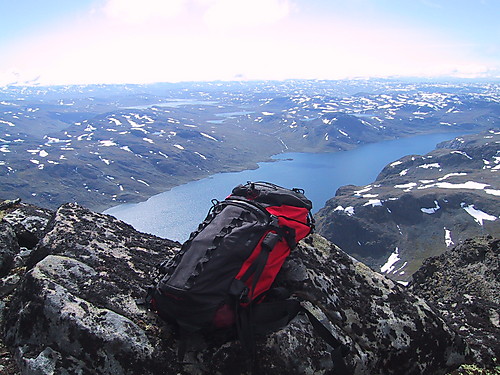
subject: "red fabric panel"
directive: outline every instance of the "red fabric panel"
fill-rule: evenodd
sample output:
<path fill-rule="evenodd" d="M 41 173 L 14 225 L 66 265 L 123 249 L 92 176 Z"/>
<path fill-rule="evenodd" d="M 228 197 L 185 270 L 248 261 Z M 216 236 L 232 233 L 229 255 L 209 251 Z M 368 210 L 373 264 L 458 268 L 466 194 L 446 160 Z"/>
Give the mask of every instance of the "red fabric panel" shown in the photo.
<path fill-rule="evenodd" d="M 256 297 L 270 288 L 277 274 L 280 270 L 287 256 L 290 254 L 290 250 L 285 240 L 280 240 L 276 245 L 270 254 L 265 268 L 254 290 L 250 290 L 249 295 L 250 298 Z M 262 249 L 262 242 L 265 235 L 263 237 L 252 253 L 243 264 L 236 278 L 236 279 L 240 279 L 258 256 Z M 251 289 L 253 284 L 253 277 L 250 277 L 246 284 L 249 289 Z"/>
<path fill-rule="evenodd" d="M 308 209 L 292 206 L 283 205 L 281 206 L 273 206 L 266 208 L 269 213 L 278 217 L 280 226 L 287 226 L 295 229 L 296 233 L 296 238 L 297 242 L 308 235 L 312 229 L 307 225 Z M 293 219 L 288 221 L 287 218 Z"/>
<path fill-rule="evenodd" d="M 280 270 L 285 260 L 290 253 L 290 249 L 285 239 L 281 239 L 270 253 L 266 266 L 254 290 L 250 290 L 249 297 L 251 298 L 256 297 L 270 288 L 276 276 Z M 301 239 L 308 235 L 311 229 L 307 224 L 307 219 L 308 213 L 307 209 L 291 206 L 281 205 L 283 206 L 272 206 L 266 208 L 269 213 L 278 217 L 279 226 L 287 226 L 295 229 L 297 242 Z M 262 249 L 262 242 L 265 236 L 268 232 L 266 232 L 252 253 L 243 264 L 235 279 L 240 279 L 258 256 Z M 247 287 L 251 288 L 253 284 L 252 276 L 246 283 Z"/>

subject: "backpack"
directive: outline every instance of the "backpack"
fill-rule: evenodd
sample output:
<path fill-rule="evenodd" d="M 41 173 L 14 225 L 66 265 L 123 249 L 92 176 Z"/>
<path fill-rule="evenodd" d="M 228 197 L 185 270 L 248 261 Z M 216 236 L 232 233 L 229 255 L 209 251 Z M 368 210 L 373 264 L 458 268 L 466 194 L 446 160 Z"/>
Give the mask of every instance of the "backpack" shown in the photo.
<path fill-rule="evenodd" d="M 180 330 L 181 338 L 193 333 L 225 329 L 236 330 L 241 343 L 247 347 L 252 346 L 255 334 L 265 334 L 285 326 L 303 307 L 297 302 L 281 297 L 278 302 L 266 302 L 272 299 L 271 295 L 284 294 L 271 288 L 275 279 L 285 260 L 300 240 L 312 232 L 315 224 L 311 214 L 312 204 L 301 189 L 289 189 L 265 182 L 250 182 L 235 187 L 224 201 L 211 200 L 213 204 L 205 219 L 191 235 L 174 257 L 161 263 L 158 267 L 157 283 L 149 291 L 146 300 L 150 308 L 166 321 L 175 324 Z M 185 351 L 185 344 L 180 343 L 178 355 L 181 362 Z M 332 336 L 330 340 L 332 346 L 340 344 Z M 322 324 L 318 321 L 313 323 L 315 327 Z M 315 319 L 310 313 L 306 312 L 310 319 Z"/>

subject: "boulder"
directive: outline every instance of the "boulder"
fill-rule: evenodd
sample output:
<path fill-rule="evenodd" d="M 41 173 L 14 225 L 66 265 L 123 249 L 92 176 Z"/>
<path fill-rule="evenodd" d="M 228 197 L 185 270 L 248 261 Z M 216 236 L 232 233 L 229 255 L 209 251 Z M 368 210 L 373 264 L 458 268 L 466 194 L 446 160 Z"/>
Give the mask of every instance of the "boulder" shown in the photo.
<path fill-rule="evenodd" d="M 467 240 L 440 256 L 427 259 L 422 266 L 413 276 L 413 280 L 409 287 L 411 291 L 425 299 L 435 309 L 441 313 L 448 325 L 456 330 L 464 338 L 471 350 L 473 362 L 487 368 L 493 368 L 498 365 L 498 358 L 500 358 L 500 326 L 499 322 L 500 302 L 500 264 L 499 249 L 500 239 L 489 236 L 485 236 Z"/>
<path fill-rule="evenodd" d="M 23 272 L 24 265 L 32 250 L 43 236 L 46 227 L 54 212 L 50 210 L 27 204 L 21 203 L 19 198 L 15 200 L 6 200 L 0 203 L 0 278 L 0 297 L 9 294 L 16 286 L 20 279 L 19 274 Z"/>
<path fill-rule="evenodd" d="M 18 203 L 9 210 L 8 211 L 3 218 L 3 221 L 12 225 L 16 234 L 17 240 L 19 245 L 28 249 L 34 248 L 43 236 L 48 223 L 53 215 L 54 211 L 38 207 L 30 204 Z"/>
<path fill-rule="evenodd" d="M 23 265 L 22 259 L 16 259 L 16 257 L 26 258 L 29 253 L 43 236 L 44 231 L 54 211 L 52 211 L 27 204 L 21 203 L 20 199 L 14 200 L 5 200 L 0 202 L 0 277 L 6 276 L 9 272 L 11 268 Z"/>
<path fill-rule="evenodd" d="M 163 345 L 157 328 L 164 325 L 156 317 L 136 305 L 135 299 L 141 297 L 145 288 L 151 280 L 150 275 L 159 261 L 172 254 L 172 250 L 177 244 L 170 241 L 136 232 L 132 227 L 109 216 L 94 213 L 72 203 L 60 207 L 50 223 L 46 234 L 32 253 L 28 263 L 30 269 L 11 301 L 5 318 L 6 334 L 5 338 L 8 345 L 15 348 L 19 366 L 23 373 L 83 373 L 106 374 L 160 373 L 160 369 L 153 370 L 158 358 L 162 364 L 169 359 L 175 362 L 175 344 L 170 342 L 171 349 L 159 350 Z M 147 330 L 153 330 L 155 334 L 146 335 Z M 41 372 L 37 372 L 40 367 L 46 368 Z M 153 353 L 160 350 L 162 355 Z"/>
<path fill-rule="evenodd" d="M 131 374 L 247 374 L 251 372 L 248 356 L 237 341 L 223 340 L 216 335 L 198 337 L 190 344 L 185 363 L 177 363 L 178 340 L 175 329 L 136 303 L 153 279 L 156 264 L 177 252 L 181 244 L 136 231 L 130 226 L 108 215 L 95 213 L 75 204 L 65 204 L 58 209 L 28 262 L 29 270 L 9 301 L 5 316 L 4 333 L 6 343 L 13 351 L 22 374 Z M 351 349 L 344 359 L 349 374 L 443 374 L 464 362 L 467 349 L 463 341 L 422 299 L 411 294 L 402 286 L 373 271 L 350 257 L 322 237 L 314 235 L 302 241 L 286 263 L 276 282 L 288 288 L 327 326 L 336 338 Z M 286 328 L 257 340 L 257 370 L 265 374 L 336 374 L 329 346 L 319 338 L 306 318 L 300 314 Z"/>
<path fill-rule="evenodd" d="M 0 221 L 0 277 L 5 276 L 9 271 L 13 264 L 14 259 L 15 255 L 19 252 L 19 247 L 13 227 L 7 222 Z"/>
<path fill-rule="evenodd" d="M 338 339 L 351 348 L 351 353 L 347 359 L 352 374 L 441 374 L 463 361 L 467 350 L 462 341 L 424 301 L 408 292 L 405 287 L 372 270 L 320 236 L 315 235 L 306 239 L 298 251 L 293 253 L 284 268 L 284 285 L 318 306 Z"/>

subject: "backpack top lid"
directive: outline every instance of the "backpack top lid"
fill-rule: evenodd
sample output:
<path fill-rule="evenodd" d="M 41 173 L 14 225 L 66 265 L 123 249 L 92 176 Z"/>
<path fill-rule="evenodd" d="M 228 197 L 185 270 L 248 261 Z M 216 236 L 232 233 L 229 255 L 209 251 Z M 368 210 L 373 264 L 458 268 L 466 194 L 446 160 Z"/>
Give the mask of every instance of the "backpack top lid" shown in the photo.
<path fill-rule="evenodd" d="M 231 196 L 236 197 L 242 197 L 262 204 L 276 206 L 287 205 L 304 208 L 308 210 L 312 210 L 312 202 L 306 198 L 302 189 L 292 188 L 294 189 L 289 189 L 267 182 L 248 182 L 245 184 L 240 184 L 233 189 Z"/>

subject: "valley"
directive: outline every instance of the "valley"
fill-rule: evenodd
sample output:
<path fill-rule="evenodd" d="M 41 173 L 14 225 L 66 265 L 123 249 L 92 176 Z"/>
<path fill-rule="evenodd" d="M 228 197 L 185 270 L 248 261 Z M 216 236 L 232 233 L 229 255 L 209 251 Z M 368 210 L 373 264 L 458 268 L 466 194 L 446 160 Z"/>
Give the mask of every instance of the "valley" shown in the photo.
<path fill-rule="evenodd" d="M 500 114 L 499 85 L 490 83 L 451 83 L 401 82 L 388 80 L 320 81 L 299 81 L 222 82 L 197 82 L 178 84 L 19 87 L 15 86 L 0 88 L 0 195 L 6 199 L 20 198 L 26 202 L 53 209 L 66 202 L 75 202 L 98 211 L 123 203 L 137 202 L 181 184 L 221 172 L 255 168 L 257 163 L 283 152 L 333 152 L 353 149 L 360 145 L 420 134 L 464 131 L 475 132 L 498 127 Z"/>

